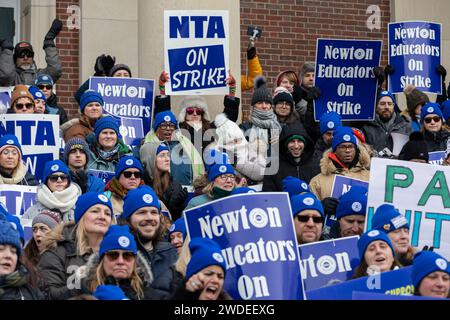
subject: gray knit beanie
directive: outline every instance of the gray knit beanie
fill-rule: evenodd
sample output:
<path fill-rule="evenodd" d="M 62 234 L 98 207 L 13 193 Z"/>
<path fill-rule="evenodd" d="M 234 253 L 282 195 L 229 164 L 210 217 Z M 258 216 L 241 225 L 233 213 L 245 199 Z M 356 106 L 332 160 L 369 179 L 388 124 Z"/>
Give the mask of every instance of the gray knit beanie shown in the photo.
<path fill-rule="evenodd" d="M 260 77 L 256 77 L 254 80 L 254 90 L 251 103 L 253 107 L 257 102 L 267 102 L 273 105 L 273 100 L 271 95 L 267 87 L 266 77 L 260 76 Z"/>
<path fill-rule="evenodd" d="M 42 212 L 33 218 L 32 222 L 32 226 L 33 226 L 38 223 L 41 223 L 46 225 L 47 226 L 51 229 L 55 228 L 60 222 L 61 224 L 61 218 L 59 213 L 53 211 L 47 210 Z"/>

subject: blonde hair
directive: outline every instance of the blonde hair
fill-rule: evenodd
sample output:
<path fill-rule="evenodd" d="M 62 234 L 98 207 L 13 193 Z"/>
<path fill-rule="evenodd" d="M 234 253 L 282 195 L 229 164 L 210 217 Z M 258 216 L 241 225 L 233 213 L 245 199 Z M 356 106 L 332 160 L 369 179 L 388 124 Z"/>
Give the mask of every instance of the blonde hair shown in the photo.
<path fill-rule="evenodd" d="M 84 222 L 85 220 L 83 215 L 76 227 L 75 234 L 75 238 L 77 254 L 79 256 L 83 256 L 93 250 L 90 248 L 89 243 L 88 237 L 86 229 Z"/>
<path fill-rule="evenodd" d="M 187 266 L 191 258 L 191 252 L 190 254 L 189 244 L 190 240 L 188 235 L 187 235 L 183 244 L 182 249 L 179 256 L 175 266 L 176 271 L 183 275 L 183 278 L 186 274 L 186 272 Z"/>
<path fill-rule="evenodd" d="M 210 182 L 203 188 L 203 193 L 207 195 L 212 198 L 213 198 L 213 191 L 214 185 L 214 181 Z"/>
<path fill-rule="evenodd" d="M 141 300 L 144 296 L 143 287 L 143 282 L 139 276 L 137 272 L 136 261 L 136 256 L 135 259 L 132 272 L 130 277 L 131 281 L 131 286 L 136 295 Z M 104 259 L 102 259 L 96 269 L 95 278 L 91 280 L 90 289 L 92 292 L 96 290 L 97 286 L 105 284 L 105 280 L 107 276 L 104 269 Z"/>

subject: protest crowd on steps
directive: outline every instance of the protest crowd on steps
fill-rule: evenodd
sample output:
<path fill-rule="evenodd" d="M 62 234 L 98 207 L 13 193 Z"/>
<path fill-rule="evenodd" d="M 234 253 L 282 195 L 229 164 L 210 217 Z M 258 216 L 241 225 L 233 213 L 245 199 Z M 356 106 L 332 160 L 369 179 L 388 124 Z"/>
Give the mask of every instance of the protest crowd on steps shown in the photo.
<path fill-rule="evenodd" d="M 59 156 L 46 161 L 40 177 L 33 175 L 27 166 L 28 141 L 2 129 L 0 140 L 0 185 L 2 191 L 17 187 L 35 187 L 35 196 L 19 217 L 4 202 L 0 208 L 0 300 L 231 300 L 233 295 L 227 292 L 226 279 L 231 276 L 229 257 L 217 241 L 208 236 L 192 236 L 193 227 L 186 225 L 189 210 L 233 199 L 248 199 L 249 205 L 256 195 L 285 194 L 290 212 L 281 212 L 291 223 L 296 247 L 357 237 L 354 247 L 359 262 L 350 271 L 349 281 L 410 268 L 410 282 L 414 287 L 412 297 L 450 298 L 450 252 L 438 254 L 433 242 L 419 248 L 411 211 L 406 215 L 388 200 L 369 214 L 369 202 L 374 162 L 381 159 L 405 167 L 405 162 L 413 163 L 417 168 L 440 167 L 443 174 L 430 182 L 433 202 L 442 200 L 450 209 L 450 87 L 446 82 L 446 67 L 438 63 L 430 72 L 440 78 L 442 90 L 434 102 L 428 95 L 412 85 L 404 86 L 405 105 L 401 105 L 387 83 L 397 71 L 393 65 L 373 67 L 370 76 L 376 88 L 373 118 L 363 121 L 351 121 L 338 112 L 328 110 L 317 117 L 315 105 L 327 90 L 316 85 L 316 64 L 305 60 L 300 70 L 285 70 L 276 77 L 275 83 L 269 83 L 264 72 L 264 60 L 258 57 L 255 39 L 251 38 L 246 57 L 250 76 L 242 77 L 242 91 L 251 91 L 250 118 L 240 122 L 241 100 L 236 94 L 237 75 L 230 69 L 222 82 L 228 92 L 223 98 L 223 112 L 213 115 L 203 95 L 188 95 L 176 107 L 166 89 L 176 78 L 165 70 L 158 70 L 158 94 L 154 94 L 151 124 L 138 143 L 127 143 L 117 119 L 105 109 L 106 97 L 90 88 L 85 78 L 73 94 L 79 105 L 79 117 L 69 119 L 66 110 L 58 104 L 54 88 L 64 72 L 55 41 L 64 24 L 55 18 L 43 42 L 47 66 L 39 69 L 34 61 L 35 49 L 27 42 L 11 43 L 6 39 L 0 39 L 0 87 L 11 87 L 9 109 L 4 113 L 16 120 L 34 115 L 57 115 L 57 129 L 64 144 Z M 135 72 L 128 65 L 116 63 L 113 54 L 102 53 L 95 61 L 93 76 L 127 82 Z M 360 183 L 337 195 L 336 182 L 339 177 Z M 407 178 L 400 180 L 394 175 L 395 188 L 406 188 L 413 183 L 406 168 L 401 172 Z M 442 234 L 450 232 L 445 220 L 442 224 Z M 24 235 L 24 227 L 32 229 L 29 238 Z M 405 199 L 417 196 L 404 193 Z M 110 173 L 107 178 L 98 173 Z"/>

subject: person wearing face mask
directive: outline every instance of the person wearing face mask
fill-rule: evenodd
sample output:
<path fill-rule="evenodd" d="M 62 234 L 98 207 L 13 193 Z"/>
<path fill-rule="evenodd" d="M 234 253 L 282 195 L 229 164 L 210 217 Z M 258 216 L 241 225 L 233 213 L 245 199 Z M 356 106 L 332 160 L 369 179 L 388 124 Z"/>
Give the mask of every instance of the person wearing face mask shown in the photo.
<path fill-rule="evenodd" d="M 450 298 L 450 264 L 443 256 L 431 251 L 422 251 L 417 253 L 414 257 L 411 277 L 414 287 L 414 295 L 435 298 Z"/>
<path fill-rule="evenodd" d="M 4 184 L 9 185 L 13 184 L 22 185 L 29 185 L 34 186 L 37 184 L 33 175 L 28 172 L 25 164 L 22 158 L 22 149 L 16 135 L 6 134 L 0 138 L 0 184 Z"/>
<path fill-rule="evenodd" d="M 421 119 L 422 127 L 421 131 L 428 146 L 428 152 L 441 151 L 445 151 L 447 146 L 447 141 L 450 137 L 450 132 L 445 125 L 444 118 L 441 110 L 438 103 L 427 103 L 422 107 L 421 114 Z"/>

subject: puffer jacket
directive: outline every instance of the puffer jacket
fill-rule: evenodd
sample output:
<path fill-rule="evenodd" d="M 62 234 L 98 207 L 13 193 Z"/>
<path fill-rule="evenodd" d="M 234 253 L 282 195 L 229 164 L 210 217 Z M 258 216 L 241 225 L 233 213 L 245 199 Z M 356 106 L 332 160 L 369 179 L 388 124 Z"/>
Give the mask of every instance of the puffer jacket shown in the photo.
<path fill-rule="evenodd" d="M 45 58 L 47 63 L 47 67 L 39 70 L 34 62 L 33 65 L 29 70 L 24 70 L 16 66 L 13 56 L 13 50 L 5 49 L 0 52 L 0 86 L 14 86 L 19 84 L 34 85 L 35 79 L 41 74 L 49 74 L 56 83 L 62 74 L 62 68 L 61 61 L 58 54 L 57 48 L 53 46 L 50 46 L 44 49 L 45 53 Z"/>
<path fill-rule="evenodd" d="M 81 279 L 86 276 L 86 269 L 81 267 L 86 264 L 92 252 L 88 253 L 83 256 L 78 256 L 76 248 L 77 244 L 75 238 L 76 226 L 74 222 L 68 222 L 57 227 L 46 236 L 45 245 L 46 248 L 41 257 L 38 268 L 42 277 L 43 284 L 41 289 L 50 300 L 66 300 L 72 297 L 79 295 L 81 291 Z"/>
<path fill-rule="evenodd" d="M 266 174 L 264 178 L 263 187 L 262 191 L 282 191 L 282 180 L 288 176 L 296 177 L 308 183 L 319 171 L 317 168 L 315 170 L 312 159 L 314 148 L 313 142 L 302 125 L 300 123 L 296 124 L 288 125 L 283 128 L 280 137 L 280 157 L 279 168 L 275 174 L 271 175 Z M 287 148 L 286 144 L 286 140 L 293 135 L 299 135 L 304 137 L 306 141 L 304 150 L 303 151 L 300 162 L 296 162 Z M 270 165 L 274 165 L 273 161 Z"/>
<path fill-rule="evenodd" d="M 365 181 L 369 181 L 370 173 L 370 167 L 371 157 L 367 149 L 358 145 L 358 163 L 349 169 L 341 166 L 332 160 L 334 154 L 331 149 L 325 152 L 320 162 L 321 173 L 315 176 L 310 182 L 310 188 L 312 193 L 313 193 L 321 200 L 331 196 L 335 175 L 340 175 Z"/>
<path fill-rule="evenodd" d="M 0 275 L 0 300 L 44 300 L 45 298 L 43 294 L 39 289 L 32 286 L 29 282 L 29 271 L 23 265 L 19 264 L 17 269 L 13 273 L 6 275 Z"/>
<path fill-rule="evenodd" d="M 447 140 L 448 140 L 450 136 L 450 132 L 442 130 L 438 132 L 433 133 L 425 130 L 424 133 L 424 137 L 425 141 L 427 144 L 428 148 L 428 152 L 442 151 L 446 151 L 447 147 Z"/>
<path fill-rule="evenodd" d="M 85 140 L 88 135 L 93 132 L 95 123 L 90 123 L 88 119 L 85 115 L 81 115 L 79 118 L 73 119 L 60 126 L 64 140 L 66 143 L 72 138 L 77 137 Z"/>

